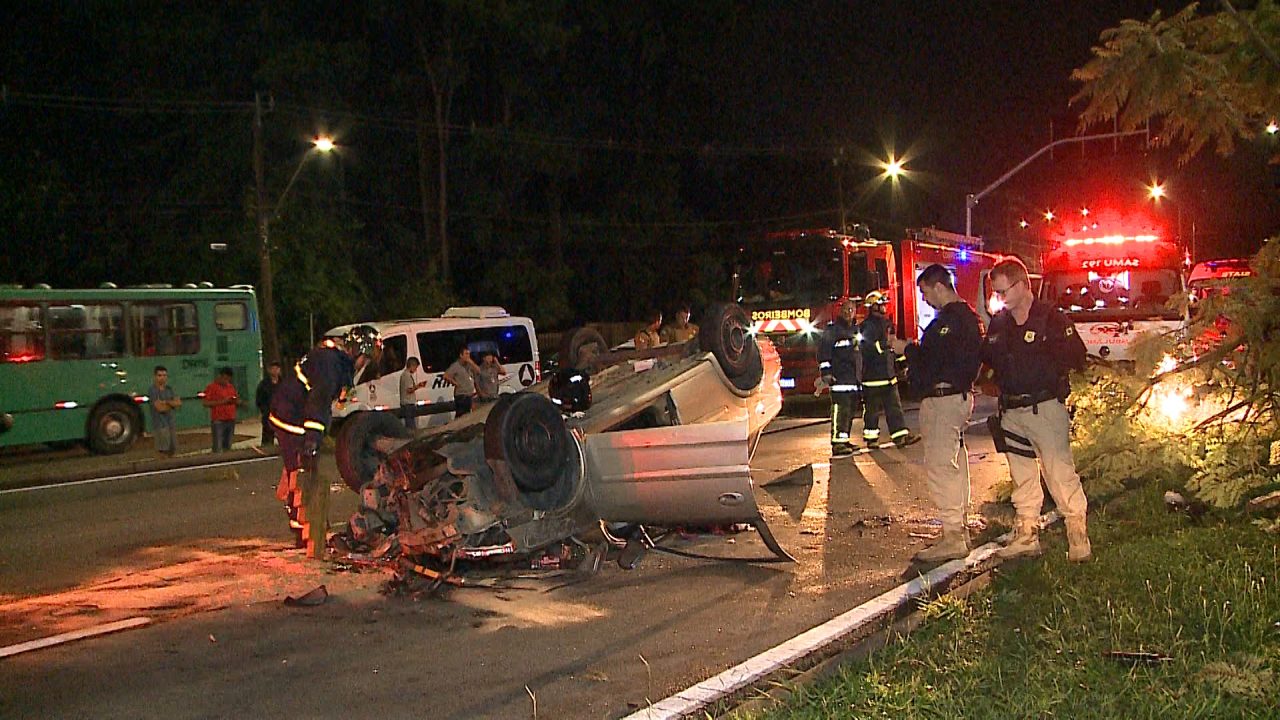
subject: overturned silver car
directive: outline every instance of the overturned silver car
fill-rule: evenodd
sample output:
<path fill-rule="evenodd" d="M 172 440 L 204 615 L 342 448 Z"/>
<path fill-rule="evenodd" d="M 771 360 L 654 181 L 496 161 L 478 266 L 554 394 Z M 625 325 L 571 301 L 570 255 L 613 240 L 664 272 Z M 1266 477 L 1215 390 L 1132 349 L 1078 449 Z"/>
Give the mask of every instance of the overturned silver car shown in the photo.
<path fill-rule="evenodd" d="M 568 334 L 561 352 L 562 369 L 551 379 L 520 393 L 509 394 L 447 425 L 410 437 L 399 418 L 386 413 L 364 413 L 350 420 L 338 434 L 337 461 L 344 481 L 361 494 L 361 506 L 335 544 L 355 556 L 399 560 L 403 570 L 441 582 L 458 580 L 461 570 L 479 564 L 537 558 L 552 549 L 568 561 L 576 547 L 595 566 L 613 546 L 640 548 L 653 537 L 645 528 L 750 525 L 778 559 L 791 559 L 775 541 L 754 500 L 748 463 L 763 429 L 781 408 L 778 356 L 770 342 L 749 336 L 746 316 L 736 304 L 714 306 L 705 317 L 698 337 L 682 344 L 641 351 L 610 352 L 599 334 L 585 328 Z"/>

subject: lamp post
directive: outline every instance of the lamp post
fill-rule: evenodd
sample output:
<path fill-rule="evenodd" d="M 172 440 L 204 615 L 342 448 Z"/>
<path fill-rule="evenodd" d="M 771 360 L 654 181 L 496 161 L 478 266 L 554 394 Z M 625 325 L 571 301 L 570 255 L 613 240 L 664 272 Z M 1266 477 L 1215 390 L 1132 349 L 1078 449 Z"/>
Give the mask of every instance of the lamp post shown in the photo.
<path fill-rule="evenodd" d="M 1163 199 L 1174 203 L 1177 209 L 1177 239 L 1180 244 L 1184 243 L 1182 214 L 1182 203 L 1173 201 L 1168 195 L 1163 182 L 1154 181 L 1151 185 L 1147 186 L 1147 192 L 1150 199 L 1158 205 Z M 1189 247 L 1184 244 L 1185 248 L 1189 250 L 1189 254 L 1193 262 L 1196 256 L 1195 239 L 1195 226 L 1193 221 L 1191 241 Z"/>
<path fill-rule="evenodd" d="M 332 139 L 324 136 L 316 137 L 313 141 L 313 147 L 308 149 L 301 159 L 273 208 L 268 208 L 266 201 L 263 153 L 261 107 L 259 102 L 256 106 L 254 129 L 254 155 L 253 159 L 256 191 L 256 221 L 259 244 L 262 336 L 264 373 L 268 363 L 279 361 L 279 344 L 274 302 L 269 223 L 278 217 L 284 202 L 307 160 L 315 153 L 327 153 L 336 148 Z"/>

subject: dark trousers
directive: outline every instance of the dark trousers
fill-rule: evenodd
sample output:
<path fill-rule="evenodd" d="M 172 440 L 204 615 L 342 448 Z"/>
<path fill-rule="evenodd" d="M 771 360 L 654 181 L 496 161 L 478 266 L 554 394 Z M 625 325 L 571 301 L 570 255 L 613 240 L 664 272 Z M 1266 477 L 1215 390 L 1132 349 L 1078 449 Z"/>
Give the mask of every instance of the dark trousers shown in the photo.
<path fill-rule="evenodd" d="M 852 445 L 850 436 L 853 420 L 858 411 L 859 394 L 855 391 L 831 391 L 831 441 L 833 450 Z"/>
<path fill-rule="evenodd" d="M 222 452 L 230 449 L 236 423 L 233 421 L 212 421 L 212 448 L 213 452 Z"/>
<path fill-rule="evenodd" d="M 473 397 L 469 395 L 455 395 L 455 417 L 459 417 L 468 413 L 472 410 L 473 402 Z"/>
<path fill-rule="evenodd" d="M 261 445 L 264 446 L 275 444 L 276 438 L 273 426 L 269 423 L 268 414 L 264 412 L 261 421 Z"/>
<path fill-rule="evenodd" d="M 906 423 L 896 385 L 868 387 L 864 387 L 864 395 L 865 405 L 863 417 L 864 423 L 863 438 L 868 444 L 877 443 L 881 440 L 879 425 L 880 415 L 884 412 L 890 431 L 890 438 L 895 440 L 907 434 Z"/>

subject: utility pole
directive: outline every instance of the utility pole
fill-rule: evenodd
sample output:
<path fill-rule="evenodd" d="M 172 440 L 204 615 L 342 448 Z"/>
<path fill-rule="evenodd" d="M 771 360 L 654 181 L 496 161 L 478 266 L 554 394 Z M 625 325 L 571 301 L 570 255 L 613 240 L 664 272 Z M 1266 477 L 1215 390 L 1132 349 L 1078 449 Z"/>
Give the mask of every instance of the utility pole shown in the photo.
<path fill-rule="evenodd" d="M 262 104 L 260 93 L 255 93 L 253 133 L 253 168 L 255 179 L 256 203 L 256 227 L 259 241 L 260 287 L 260 309 L 262 333 L 264 374 L 268 363 L 279 361 L 279 350 L 273 291 L 273 276 L 268 228 L 270 212 L 266 202 L 263 137 Z"/>
<path fill-rule="evenodd" d="M 1105 133 L 1059 139 L 1051 142 L 1040 149 L 1007 172 L 994 182 L 979 192 L 966 195 L 966 217 L 965 236 L 972 236 L 972 210 L 981 199 L 1001 185 L 1022 169 L 1041 155 L 1059 145 L 1070 143 L 1082 143 L 1093 140 L 1124 137 L 1149 134 L 1149 128 L 1141 130 Z"/>

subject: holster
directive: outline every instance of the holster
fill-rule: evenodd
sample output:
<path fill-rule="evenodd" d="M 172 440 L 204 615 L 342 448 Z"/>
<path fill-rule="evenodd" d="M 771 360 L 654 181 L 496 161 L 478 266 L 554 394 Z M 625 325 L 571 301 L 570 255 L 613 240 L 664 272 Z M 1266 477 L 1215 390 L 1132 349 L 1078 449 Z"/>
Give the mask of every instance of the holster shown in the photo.
<path fill-rule="evenodd" d="M 989 416 L 987 420 L 987 426 L 992 436 L 995 449 L 1000 454 L 1013 454 L 1033 459 L 1037 457 L 1030 440 L 1019 435 L 1006 432 L 1003 428 L 1001 422 L 1001 415 L 997 413 Z M 1009 439 L 1014 439 L 1016 446 L 1012 446 L 1008 443 Z"/>
<path fill-rule="evenodd" d="M 1008 452 L 1008 447 L 999 414 L 993 414 L 987 417 L 986 423 L 989 431 L 992 437 L 995 449 L 999 453 L 1004 454 Z"/>

